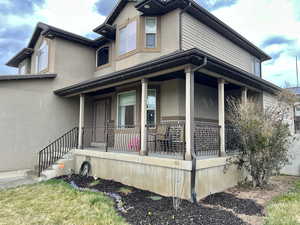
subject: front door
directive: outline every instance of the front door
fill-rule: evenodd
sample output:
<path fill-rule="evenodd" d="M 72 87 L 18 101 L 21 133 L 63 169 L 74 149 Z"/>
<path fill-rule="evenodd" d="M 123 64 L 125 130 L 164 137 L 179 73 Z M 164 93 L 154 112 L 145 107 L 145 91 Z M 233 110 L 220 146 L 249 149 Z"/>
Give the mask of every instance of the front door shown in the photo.
<path fill-rule="evenodd" d="M 95 102 L 94 105 L 94 142 L 99 143 L 104 143 L 105 141 L 105 124 L 109 119 L 110 121 L 110 99 L 102 99 L 100 100 Z"/>

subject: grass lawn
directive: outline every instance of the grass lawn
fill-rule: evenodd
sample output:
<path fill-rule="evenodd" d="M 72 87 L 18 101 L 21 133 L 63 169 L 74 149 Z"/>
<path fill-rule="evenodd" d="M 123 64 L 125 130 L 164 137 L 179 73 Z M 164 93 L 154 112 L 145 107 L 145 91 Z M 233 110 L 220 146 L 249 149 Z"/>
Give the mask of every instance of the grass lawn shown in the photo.
<path fill-rule="evenodd" d="M 267 207 L 267 212 L 268 216 L 267 216 L 265 221 L 265 225 L 300 225 L 300 182 L 299 180 L 295 183 L 295 187 L 290 191 L 289 192 L 277 197 L 271 201 L 269 205 Z"/>
<path fill-rule="evenodd" d="M 73 225 L 124 225 L 126 224 L 123 218 L 118 216 L 114 208 L 114 202 L 109 198 L 99 193 L 85 192 L 80 192 L 73 189 L 67 184 L 61 181 L 49 181 L 47 182 L 0 191 L 0 225 Z"/>

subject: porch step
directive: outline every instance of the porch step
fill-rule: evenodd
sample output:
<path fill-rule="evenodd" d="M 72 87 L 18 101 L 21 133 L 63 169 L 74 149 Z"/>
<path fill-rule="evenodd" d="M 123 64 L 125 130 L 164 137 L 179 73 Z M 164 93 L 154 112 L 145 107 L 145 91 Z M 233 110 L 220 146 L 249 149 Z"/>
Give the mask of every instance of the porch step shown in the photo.
<path fill-rule="evenodd" d="M 61 159 L 60 159 L 54 164 L 47 169 L 43 171 L 42 170 L 41 176 L 43 176 L 43 180 L 47 180 L 60 176 L 67 175 L 72 173 L 74 169 L 74 157 L 72 153 L 73 152 L 71 152 L 67 154 Z"/>
<path fill-rule="evenodd" d="M 104 143 L 96 142 L 92 142 L 91 145 L 91 147 L 104 147 L 107 145 Z"/>

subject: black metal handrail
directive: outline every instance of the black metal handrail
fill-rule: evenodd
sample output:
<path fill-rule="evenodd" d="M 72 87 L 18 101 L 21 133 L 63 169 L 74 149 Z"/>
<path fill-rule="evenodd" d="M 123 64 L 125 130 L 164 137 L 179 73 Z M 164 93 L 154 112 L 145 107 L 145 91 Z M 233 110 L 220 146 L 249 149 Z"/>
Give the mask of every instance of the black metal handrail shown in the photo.
<path fill-rule="evenodd" d="M 39 159 L 38 168 L 38 176 L 40 176 L 42 171 L 48 168 L 70 151 L 71 149 L 78 148 L 78 135 L 79 131 L 78 127 L 75 127 L 51 143 L 43 149 L 38 153 L 39 156 L 38 161 Z"/>

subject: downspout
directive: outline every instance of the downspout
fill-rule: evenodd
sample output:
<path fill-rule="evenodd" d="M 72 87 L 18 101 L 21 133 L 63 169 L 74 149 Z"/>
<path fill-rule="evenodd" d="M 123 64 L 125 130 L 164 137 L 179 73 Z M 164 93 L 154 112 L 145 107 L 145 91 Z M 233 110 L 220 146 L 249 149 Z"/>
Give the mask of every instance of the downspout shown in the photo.
<path fill-rule="evenodd" d="M 183 9 L 181 11 L 179 14 L 179 49 L 181 52 L 182 48 L 182 17 L 183 13 L 185 13 L 188 9 L 189 8 L 190 8 L 192 4 L 189 0 L 189 4 Z"/>
<path fill-rule="evenodd" d="M 197 162 L 197 158 L 194 147 L 193 147 L 191 152 L 192 156 L 192 162 L 191 179 L 191 195 L 192 203 L 197 203 L 197 194 L 195 188 L 196 174 Z M 203 63 L 199 66 L 193 69 L 193 70 L 191 71 L 196 72 L 203 68 L 207 65 L 207 57 L 204 57 Z M 193 136 L 192 138 L 194 138 Z"/>

